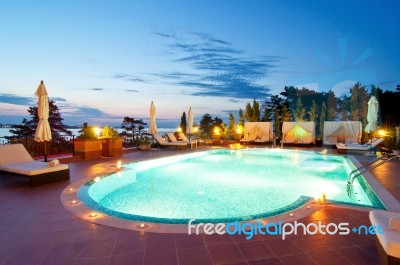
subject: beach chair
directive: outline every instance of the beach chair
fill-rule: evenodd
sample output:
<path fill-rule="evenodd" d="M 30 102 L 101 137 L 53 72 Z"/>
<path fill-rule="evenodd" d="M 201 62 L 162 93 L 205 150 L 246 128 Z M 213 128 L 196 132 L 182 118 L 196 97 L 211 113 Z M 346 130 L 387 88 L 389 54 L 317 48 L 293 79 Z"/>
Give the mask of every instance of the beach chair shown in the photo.
<path fill-rule="evenodd" d="M 345 153 L 355 151 L 353 152 L 362 151 L 376 151 L 377 146 L 383 142 L 384 140 L 384 138 L 378 138 L 370 144 L 346 144 L 340 143 L 336 144 L 336 145 L 338 151 L 338 153 Z"/>
<path fill-rule="evenodd" d="M 188 146 L 187 145 L 186 143 L 177 141 L 175 142 L 169 142 L 165 140 L 159 135 L 155 134 L 153 136 L 157 143 L 162 147 L 176 147 L 180 148 Z"/>
<path fill-rule="evenodd" d="M 400 264 L 400 229 L 399 225 L 400 219 L 400 213 L 389 212 L 389 211 L 374 210 L 369 212 L 369 217 L 372 225 L 380 228 L 380 233 L 376 233 L 375 241 L 377 247 L 381 262 L 381 264 Z"/>
<path fill-rule="evenodd" d="M 256 135 L 252 135 L 248 136 L 246 139 L 242 139 L 241 138 L 240 143 L 244 144 L 247 143 L 252 143 L 256 141 Z"/>
<path fill-rule="evenodd" d="M 179 138 L 183 141 L 181 142 L 184 142 L 191 146 L 192 149 L 194 145 L 197 149 L 198 140 L 194 139 L 190 140 L 186 137 L 184 133 L 180 133 L 178 134 Z"/>
<path fill-rule="evenodd" d="M 62 180 L 68 180 L 70 176 L 68 165 L 64 164 L 42 162 L 33 160 L 33 159 L 22 144 L 12 144 L 8 145 L 0 145 L 0 175 L 13 175 L 27 177 L 29 178 L 31 187 L 45 184 Z"/>

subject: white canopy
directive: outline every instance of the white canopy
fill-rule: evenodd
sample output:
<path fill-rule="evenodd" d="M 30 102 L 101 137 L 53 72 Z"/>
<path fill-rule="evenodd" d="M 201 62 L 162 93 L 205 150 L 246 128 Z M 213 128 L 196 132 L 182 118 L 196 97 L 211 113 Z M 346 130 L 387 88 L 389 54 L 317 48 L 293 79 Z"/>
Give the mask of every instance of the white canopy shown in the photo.
<path fill-rule="evenodd" d="M 314 121 L 309 121 L 311 122 L 283 122 L 282 130 L 283 140 L 286 143 L 305 143 L 303 144 L 315 143 L 315 125 Z"/>
<path fill-rule="evenodd" d="M 259 139 L 266 138 L 270 140 L 268 141 L 272 141 L 273 137 L 272 130 L 272 123 L 270 122 L 245 122 L 245 126 L 244 131 L 245 135 L 245 139 Z"/>
<path fill-rule="evenodd" d="M 362 123 L 359 121 L 324 121 L 324 131 L 323 140 L 324 144 L 332 144 L 330 145 L 336 144 L 340 142 L 348 144 L 351 143 L 357 143 L 361 141 L 362 133 Z"/>

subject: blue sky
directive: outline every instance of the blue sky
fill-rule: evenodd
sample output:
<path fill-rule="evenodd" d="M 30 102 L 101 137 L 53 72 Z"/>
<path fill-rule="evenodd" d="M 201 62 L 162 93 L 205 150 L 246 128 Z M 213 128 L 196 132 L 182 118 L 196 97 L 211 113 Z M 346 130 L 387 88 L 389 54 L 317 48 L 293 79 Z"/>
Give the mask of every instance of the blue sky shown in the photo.
<path fill-rule="evenodd" d="M 34 1 L 0 0 L 0 30 L 2 38 L 0 44 L 0 122 L 20 122 L 27 114 L 27 108 L 36 104 L 34 93 L 41 80 L 45 82 L 49 94 L 57 103 L 67 124 L 80 124 L 86 121 L 98 125 L 119 125 L 125 115 L 148 119 L 151 100 L 155 102 L 159 127 L 176 127 L 182 113 L 192 107 L 197 121 L 206 112 L 224 118 L 228 116 L 228 112 L 244 108 L 246 103 L 254 98 L 262 101 L 267 95 L 280 93 L 285 85 L 305 86 L 320 91 L 334 90 L 337 95 L 343 94 L 357 81 L 367 86 L 374 84 L 384 89 L 394 89 L 400 82 L 400 29 L 396 20 L 400 2 L 396 1 L 272 1 L 119 1 Z"/>

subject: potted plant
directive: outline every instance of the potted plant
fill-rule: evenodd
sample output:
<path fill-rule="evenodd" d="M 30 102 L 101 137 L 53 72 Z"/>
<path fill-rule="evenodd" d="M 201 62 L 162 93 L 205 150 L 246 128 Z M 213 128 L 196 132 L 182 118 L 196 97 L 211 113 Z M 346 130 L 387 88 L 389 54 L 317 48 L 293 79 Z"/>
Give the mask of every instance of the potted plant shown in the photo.
<path fill-rule="evenodd" d="M 141 138 L 140 143 L 140 147 L 139 145 L 140 150 L 149 150 L 151 147 L 151 143 L 148 137 L 146 136 L 145 136 Z"/>
<path fill-rule="evenodd" d="M 105 126 L 102 130 L 100 134 L 102 140 L 102 156 L 109 157 L 121 156 L 122 154 L 122 145 L 124 138 L 119 136 L 118 131 L 113 128 L 109 126 Z"/>
<path fill-rule="evenodd" d="M 85 124 L 80 132 L 80 135 L 75 139 L 74 140 L 74 154 L 77 155 L 81 156 L 81 158 L 85 160 L 92 159 L 100 158 L 101 157 L 102 149 L 102 142 L 98 138 L 95 127 Z"/>

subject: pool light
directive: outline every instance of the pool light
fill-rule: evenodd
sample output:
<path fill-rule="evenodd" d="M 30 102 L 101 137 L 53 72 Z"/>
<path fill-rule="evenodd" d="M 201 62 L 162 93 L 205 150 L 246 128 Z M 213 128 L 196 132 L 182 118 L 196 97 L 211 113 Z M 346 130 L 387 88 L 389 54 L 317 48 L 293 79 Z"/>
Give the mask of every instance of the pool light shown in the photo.
<path fill-rule="evenodd" d="M 69 188 L 69 191 L 74 191 L 74 189 L 73 188 Z"/>
<path fill-rule="evenodd" d="M 98 215 L 94 212 L 90 213 L 89 217 L 96 217 Z"/>
<path fill-rule="evenodd" d="M 77 204 L 77 201 L 76 200 L 72 200 L 71 203 L 73 204 Z"/>

